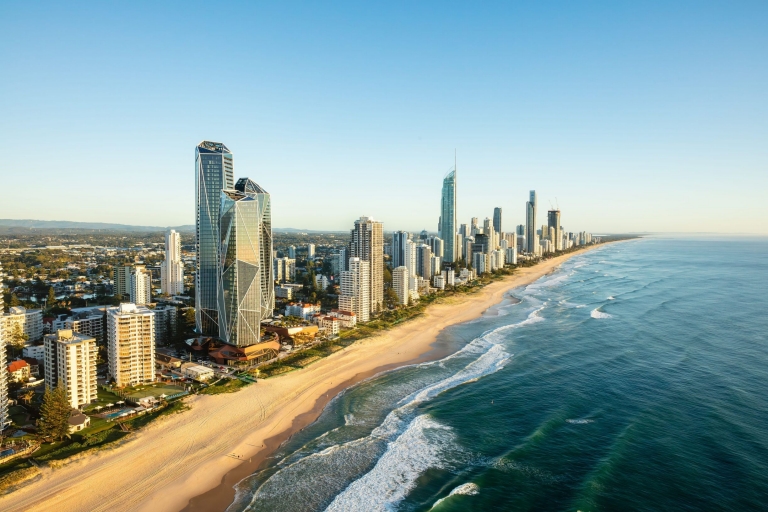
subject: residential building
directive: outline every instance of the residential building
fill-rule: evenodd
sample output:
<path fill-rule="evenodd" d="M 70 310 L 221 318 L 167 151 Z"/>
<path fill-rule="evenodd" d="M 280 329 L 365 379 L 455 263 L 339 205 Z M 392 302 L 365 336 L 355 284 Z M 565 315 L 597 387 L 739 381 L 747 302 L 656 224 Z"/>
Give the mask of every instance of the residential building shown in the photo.
<path fill-rule="evenodd" d="M 24 347 L 22 351 L 22 356 L 25 358 L 31 358 L 36 359 L 40 361 L 44 361 L 45 357 L 45 349 L 44 345 L 30 345 Z"/>
<path fill-rule="evenodd" d="M 161 266 L 161 287 L 162 293 L 169 296 L 180 295 L 184 294 L 184 267 L 181 258 L 181 243 L 180 234 L 174 230 L 169 230 L 165 236 L 165 260 Z"/>
<path fill-rule="evenodd" d="M 494 207 L 493 224 L 493 229 L 498 233 L 503 233 L 502 226 L 502 207 Z"/>
<path fill-rule="evenodd" d="M 383 296 L 384 292 L 383 273 L 384 268 L 383 261 L 383 223 L 364 216 L 354 222 L 354 227 L 351 231 L 350 250 L 350 271 L 352 259 L 357 258 L 368 263 L 368 269 L 369 275 L 367 281 L 370 294 L 369 314 L 380 311 L 383 307 Z M 364 322 L 363 317 L 358 313 L 358 319 Z"/>
<path fill-rule="evenodd" d="M 454 263 L 457 258 L 456 238 L 457 230 L 457 171 L 455 165 L 453 170 L 444 177 L 443 182 L 441 204 L 441 212 L 439 224 L 439 231 L 440 237 L 444 242 L 443 260 L 448 263 Z"/>
<path fill-rule="evenodd" d="M 354 312 L 335 309 L 330 311 L 330 316 L 338 319 L 342 328 L 352 328 L 356 327 L 357 320 L 357 316 Z"/>
<path fill-rule="evenodd" d="M 339 334 L 340 328 L 340 322 L 338 318 L 331 316 L 325 316 L 320 318 L 319 325 L 320 329 L 324 331 L 327 334 L 334 336 Z"/>
<path fill-rule="evenodd" d="M 292 282 L 295 280 L 296 268 L 296 260 L 289 258 L 277 258 L 273 260 L 275 280 L 280 283 Z"/>
<path fill-rule="evenodd" d="M 108 357 L 109 372 L 118 387 L 130 386 L 155 381 L 154 363 L 155 359 L 155 316 L 153 311 L 143 306 L 138 306 L 131 303 L 124 303 L 117 307 L 111 307 L 107 309 Z"/>
<path fill-rule="evenodd" d="M 430 261 L 430 276 L 439 275 L 441 272 L 441 256 L 432 255 Z"/>
<path fill-rule="evenodd" d="M 510 264 L 516 265 L 517 263 L 517 250 L 514 248 L 509 248 L 505 249 L 505 261 Z"/>
<path fill-rule="evenodd" d="M 196 201 L 196 263 L 195 286 L 196 326 L 198 331 L 205 336 L 219 336 L 219 304 L 220 256 L 221 237 L 220 233 L 222 190 L 231 190 L 234 186 L 233 155 L 224 144 L 204 140 L 195 148 Z"/>
<path fill-rule="evenodd" d="M 20 306 L 9 308 L 9 312 L 4 315 L 0 320 L 5 323 L 6 337 L 8 339 L 16 332 L 20 332 L 24 334 L 28 337 L 26 343 L 30 343 L 41 340 L 43 336 L 43 315 L 41 309 L 29 309 Z"/>
<path fill-rule="evenodd" d="M 433 255 L 443 258 L 444 250 L 444 242 L 441 238 L 432 236 L 434 237 L 429 237 L 427 243 L 430 247 Z M 457 252 L 460 251 L 461 245 L 460 240 L 457 246 Z M 457 235 L 457 239 L 463 238 L 461 234 Z M 461 257 L 458 254 L 457 257 Z"/>
<path fill-rule="evenodd" d="M 311 243 L 307 245 L 307 257 L 310 258 L 314 258 L 315 254 L 315 244 L 311 244 Z"/>
<path fill-rule="evenodd" d="M 205 366 L 187 363 L 182 363 L 180 369 L 183 376 L 187 378 L 190 378 L 199 382 L 205 382 L 213 378 L 215 374 L 213 370 Z"/>
<path fill-rule="evenodd" d="M 393 269 L 392 274 L 392 286 L 398 298 L 398 304 L 403 305 L 407 305 L 408 303 L 410 287 L 409 282 L 410 275 L 407 267 L 403 266 L 400 266 Z"/>
<path fill-rule="evenodd" d="M 434 287 L 438 289 L 443 290 L 445 289 L 445 278 L 441 275 L 435 275 L 433 279 L 433 283 Z"/>
<path fill-rule="evenodd" d="M 288 248 L 288 258 L 291 259 L 296 259 L 296 248 L 294 245 L 290 245 Z"/>
<path fill-rule="evenodd" d="M 155 317 L 154 323 L 155 331 L 155 345 L 166 345 L 171 343 L 177 332 L 177 328 L 178 308 L 169 304 L 158 306 L 153 311 Z"/>
<path fill-rule="evenodd" d="M 16 360 L 7 365 L 7 369 L 10 382 L 19 383 L 25 383 L 31 376 L 30 366 L 25 360 Z"/>
<path fill-rule="evenodd" d="M 397 231 L 393 233 L 392 252 L 392 269 L 402 266 L 405 266 L 407 240 L 410 240 L 410 233 L 403 231 Z"/>
<path fill-rule="evenodd" d="M 84 311 L 67 318 L 64 324 L 64 329 L 69 329 L 74 332 L 95 338 L 98 344 L 105 340 L 104 331 L 105 316 L 100 312 Z"/>
<path fill-rule="evenodd" d="M 285 307 L 285 315 L 290 316 L 299 317 L 305 320 L 309 320 L 313 315 L 321 311 L 321 304 L 297 303 L 292 303 Z"/>
<path fill-rule="evenodd" d="M 293 288 L 281 286 L 277 286 L 275 289 L 275 298 L 287 299 L 289 300 L 293 298 Z"/>
<path fill-rule="evenodd" d="M 526 222 L 525 226 L 526 246 L 526 252 L 533 253 L 537 250 L 538 244 L 536 238 L 536 213 L 537 207 L 536 192 L 531 189 L 529 200 L 526 204 Z"/>
<path fill-rule="evenodd" d="M 349 261 L 349 270 L 342 272 L 341 277 L 341 293 L 339 297 L 339 310 L 348 311 L 354 313 L 360 322 L 366 322 L 370 320 L 371 295 L 370 280 L 371 274 L 369 262 L 358 257 L 351 257 Z"/>
<path fill-rule="evenodd" d="M 431 264 L 432 252 L 429 246 L 425 244 L 422 244 L 418 246 L 416 253 L 417 260 L 416 267 L 416 275 L 429 280 L 432 276 L 432 269 Z"/>
<path fill-rule="evenodd" d="M 134 265 L 130 266 L 114 266 L 114 295 L 137 304 L 148 304 L 152 302 L 151 295 L 151 272 L 143 265 Z"/>
<path fill-rule="evenodd" d="M 73 408 L 78 408 L 97 399 L 97 346 L 95 338 L 66 329 L 44 336 L 45 354 L 44 362 L 45 372 L 45 383 L 47 387 L 54 388 L 60 383 L 65 386 L 68 403 Z"/>
<path fill-rule="evenodd" d="M 455 273 L 452 269 L 448 269 L 441 272 L 446 286 L 454 286 L 456 283 L 456 277 Z"/>
<path fill-rule="evenodd" d="M 562 239 L 562 234 L 560 222 L 561 222 L 560 215 L 560 210 L 548 210 L 548 226 L 551 236 L 550 240 L 554 243 L 554 250 L 559 251 L 564 249 Z"/>
<path fill-rule="evenodd" d="M 474 252 L 472 260 L 473 267 L 477 275 L 483 274 L 491 271 L 490 264 L 490 259 L 489 254 L 484 253 L 480 252 Z"/>
<path fill-rule="evenodd" d="M 329 280 L 326 276 L 319 274 L 315 276 L 315 289 L 320 290 L 326 290 L 330 284 Z"/>
<path fill-rule="evenodd" d="M 221 225 L 223 230 L 220 252 L 222 256 L 218 290 L 218 337 L 227 344 L 242 347 L 260 343 L 260 322 L 272 316 L 274 305 L 274 275 L 272 261 L 272 243 L 271 206 L 269 193 L 248 178 L 240 178 L 232 189 L 223 190 L 221 194 Z"/>

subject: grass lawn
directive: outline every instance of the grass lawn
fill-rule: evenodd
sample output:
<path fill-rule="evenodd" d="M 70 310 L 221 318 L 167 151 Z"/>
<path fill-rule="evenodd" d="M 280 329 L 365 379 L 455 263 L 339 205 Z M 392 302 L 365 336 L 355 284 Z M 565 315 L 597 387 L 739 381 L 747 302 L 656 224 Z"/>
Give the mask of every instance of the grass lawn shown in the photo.
<path fill-rule="evenodd" d="M 202 394 L 207 394 L 212 395 L 226 393 L 230 393 L 238 391 L 242 388 L 250 384 L 239 379 L 227 379 L 213 384 L 199 392 Z"/>
<path fill-rule="evenodd" d="M 125 388 L 125 395 L 134 400 L 138 400 L 152 396 L 158 398 L 162 395 L 174 395 L 184 391 L 184 388 L 170 384 L 160 383 L 153 384 L 141 385 L 131 388 Z"/>
<path fill-rule="evenodd" d="M 97 401 L 94 402 L 83 408 L 84 412 L 88 413 L 92 413 L 94 408 L 97 406 L 105 407 L 104 406 L 109 403 L 115 404 L 118 401 L 122 400 L 122 398 L 115 394 L 105 390 L 100 387 L 97 390 Z"/>

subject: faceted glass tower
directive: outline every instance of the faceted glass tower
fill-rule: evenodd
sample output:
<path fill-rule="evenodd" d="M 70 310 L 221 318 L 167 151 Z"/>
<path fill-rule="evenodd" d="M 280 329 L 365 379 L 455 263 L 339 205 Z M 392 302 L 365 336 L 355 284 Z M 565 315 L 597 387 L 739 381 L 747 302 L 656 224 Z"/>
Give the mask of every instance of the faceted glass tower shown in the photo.
<path fill-rule="evenodd" d="M 233 188 L 221 192 L 220 221 L 220 253 L 222 257 L 218 290 L 219 312 L 218 316 L 219 338 L 230 345 L 249 346 L 260 342 L 260 325 L 263 320 L 272 316 L 274 305 L 274 281 L 272 255 L 271 208 L 269 194 L 249 178 L 241 178 Z"/>
<path fill-rule="evenodd" d="M 457 229 L 456 206 L 456 167 L 445 176 L 443 181 L 442 194 L 440 224 L 440 237 L 444 242 L 444 261 L 448 263 L 452 263 L 456 261 L 456 249 L 455 245 Z"/>
<path fill-rule="evenodd" d="M 208 336 L 219 336 L 218 306 L 217 299 L 220 237 L 219 232 L 219 222 L 222 190 L 234 188 L 234 178 L 232 153 L 221 143 L 203 141 L 196 147 L 195 156 L 196 182 L 196 275 L 195 279 L 196 323 L 197 330 L 202 334 Z"/>

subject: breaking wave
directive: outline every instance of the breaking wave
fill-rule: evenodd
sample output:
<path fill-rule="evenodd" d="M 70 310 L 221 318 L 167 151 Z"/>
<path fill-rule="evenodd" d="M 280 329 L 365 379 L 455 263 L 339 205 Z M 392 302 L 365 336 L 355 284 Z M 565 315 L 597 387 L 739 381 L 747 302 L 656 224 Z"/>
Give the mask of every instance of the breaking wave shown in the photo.
<path fill-rule="evenodd" d="M 456 495 L 475 495 L 479 494 L 479 488 L 476 484 L 472 483 L 466 483 L 459 486 L 454 489 L 444 498 L 439 499 L 433 504 L 432 508 L 437 507 L 440 503 L 444 501 L 450 497 Z"/>

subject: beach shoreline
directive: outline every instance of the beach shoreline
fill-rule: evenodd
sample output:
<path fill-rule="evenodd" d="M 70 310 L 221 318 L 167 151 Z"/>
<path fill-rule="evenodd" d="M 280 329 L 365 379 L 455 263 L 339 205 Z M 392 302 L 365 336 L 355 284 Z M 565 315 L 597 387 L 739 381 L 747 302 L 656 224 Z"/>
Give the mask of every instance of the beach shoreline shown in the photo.
<path fill-rule="evenodd" d="M 519 268 L 514 274 L 490 283 L 474 293 L 457 295 L 428 307 L 423 315 L 374 336 L 363 339 L 305 368 L 258 382 L 232 394 L 195 396 L 188 400 L 191 410 L 165 418 L 146 427 L 120 446 L 69 463 L 58 469 L 45 468 L 37 480 L 0 498 L 0 508 L 10 511 L 34 509 L 61 512 L 81 510 L 140 510 L 156 512 L 187 510 L 225 510 L 234 499 L 233 485 L 250 474 L 288 438 L 316 420 L 329 401 L 343 390 L 377 374 L 403 366 L 446 356 L 453 350 L 436 348 L 437 335 L 447 327 L 478 318 L 491 307 L 500 303 L 509 291 L 529 284 L 553 271 L 568 259 L 604 245 L 600 244 L 544 261 L 532 267 Z"/>

